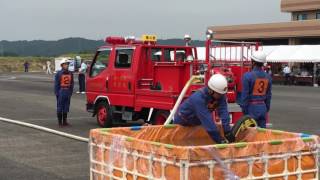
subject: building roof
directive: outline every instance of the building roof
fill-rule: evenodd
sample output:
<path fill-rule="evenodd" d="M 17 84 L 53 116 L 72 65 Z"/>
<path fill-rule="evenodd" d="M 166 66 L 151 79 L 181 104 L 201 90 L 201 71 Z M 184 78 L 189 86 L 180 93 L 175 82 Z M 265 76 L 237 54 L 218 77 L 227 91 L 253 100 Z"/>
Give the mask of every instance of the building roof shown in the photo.
<path fill-rule="evenodd" d="M 213 26 L 209 27 L 214 33 L 214 38 L 220 40 L 241 40 L 246 39 L 244 40 L 253 39 L 275 39 L 295 37 L 320 37 L 320 20 L 305 20 L 303 21 L 297 21 L 277 23 L 252 24 L 243 25 L 221 26 Z"/>
<path fill-rule="evenodd" d="M 319 10 L 320 8 L 320 0 L 281 0 L 281 11 L 284 12 L 291 12 L 302 11 Z"/>

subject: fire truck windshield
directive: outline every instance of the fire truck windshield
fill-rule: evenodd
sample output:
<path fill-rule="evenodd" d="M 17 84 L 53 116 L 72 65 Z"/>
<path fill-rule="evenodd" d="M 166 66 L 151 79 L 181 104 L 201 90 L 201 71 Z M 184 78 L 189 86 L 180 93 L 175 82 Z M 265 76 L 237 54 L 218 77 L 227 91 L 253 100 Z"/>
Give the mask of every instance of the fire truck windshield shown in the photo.
<path fill-rule="evenodd" d="M 104 50 L 99 50 L 95 60 L 93 62 L 91 66 L 90 75 L 90 77 L 92 77 L 96 76 L 102 72 L 103 70 L 107 68 L 111 51 L 111 49 L 102 49 Z"/>

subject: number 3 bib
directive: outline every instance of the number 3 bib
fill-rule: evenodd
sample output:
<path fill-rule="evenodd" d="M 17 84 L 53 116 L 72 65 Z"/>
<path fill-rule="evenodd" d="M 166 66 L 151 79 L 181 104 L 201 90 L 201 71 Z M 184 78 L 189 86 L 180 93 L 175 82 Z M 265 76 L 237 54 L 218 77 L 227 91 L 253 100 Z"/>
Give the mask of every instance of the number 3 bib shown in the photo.
<path fill-rule="evenodd" d="M 256 96 L 264 96 L 266 93 L 268 87 L 268 83 L 269 83 L 268 79 L 264 78 L 257 78 L 255 81 L 254 87 L 253 90 L 253 95 Z"/>

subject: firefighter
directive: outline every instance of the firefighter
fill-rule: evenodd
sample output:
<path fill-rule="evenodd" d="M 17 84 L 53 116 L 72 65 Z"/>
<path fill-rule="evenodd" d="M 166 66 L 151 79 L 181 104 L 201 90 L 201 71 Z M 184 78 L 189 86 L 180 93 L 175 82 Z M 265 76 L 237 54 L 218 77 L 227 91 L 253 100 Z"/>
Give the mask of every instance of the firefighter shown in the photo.
<path fill-rule="evenodd" d="M 157 51 L 159 52 L 154 53 L 154 58 L 155 56 L 156 61 L 160 61 L 161 59 L 162 52 L 161 51 Z"/>
<path fill-rule="evenodd" d="M 57 101 L 57 115 L 59 126 L 60 127 L 69 125 L 67 121 L 67 113 L 69 112 L 70 102 L 71 97 L 73 92 L 73 88 L 74 84 L 73 75 L 68 69 L 69 63 L 67 59 L 63 59 L 60 63 L 61 67 L 61 70 L 56 73 L 55 78 L 55 93 Z"/>
<path fill-rule="evenodd" d="M 230 119 L 227 104 L 226 97 L 226 93 L 228 88 L 226 79 L 223 75 L 219 74 L 214 74 L 209 80 L 207 86 L 202 88 L 193 94 L 181 104 L 179 108 L 174 117 L 174 123 L 179 124 L 185 126 L 191 126 L 202 125 L 213 140 L 217 143 L 226 143 L 227 141 L 221 136 L 219 131 L 216 126 L 215 122 L 211 113 L 215 110 L 217 110 L 218 114 L 221 119 L 223 128 L 225 133 L 225 137 L 230 141 L 235 141 L 228 138 L 231 130 L 230 123 Z"/>
<path fill-rule="evenodd" d="M 266 56 L 264 52 L 260 51 L 256 51 L 252 53 L 251 58 L 253 62 L 253 67 L 252 71 L 244 74 L 243 79 L 243 88 L 241 96 L 241 105 L 242 111 L 245 115 L 249 115 L 257 121 L 259 127 L 266 128 L 266 116 L 270 109 L 271 96 L 272 80 L 269 74 L 263 71 L 262 67 L 265 62 L 266 64 Z"/>

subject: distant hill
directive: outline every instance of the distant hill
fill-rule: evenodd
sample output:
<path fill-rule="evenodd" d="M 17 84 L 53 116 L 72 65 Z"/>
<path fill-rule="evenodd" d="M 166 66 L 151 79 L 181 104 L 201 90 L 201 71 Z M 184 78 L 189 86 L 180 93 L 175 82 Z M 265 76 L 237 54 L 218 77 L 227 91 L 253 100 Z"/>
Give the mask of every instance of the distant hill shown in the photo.
<path fill-rule="evenodd" d="M 82 38 L 68 38 L 55 41 L 45 41 L 41 40 L 27 41 L 0 41 L 0 56 L 47 56 L 45 57 L 52 56 L 58 56 L 63 54 L 74 53 L 92 53 L 100 46 L 104 44 L 104 40 L 90 40 Z M 184 45 L 184 41 L 181 39 L 169 39 L 165 40 L 158 40 L 158 44 Z M 192 45 L 199 46 L 204 46 L 204 42 L 196 40 L 192 42 Z"/>
<path fill-rule="evenodd" d="M 66 38 L 68 39 L 63 39 L 56 41 L 45 41 L 41 40 L 27 41 L 0 41 L 0 55 L 7 56 L 17 55 L 18 56 L 55 56 L 68 53 L 77 53 L 85 51 L 94 51 L 96 48 L 104 43 L 101 39 L 101 41 L 90 40 L 81 38 Z"/>

